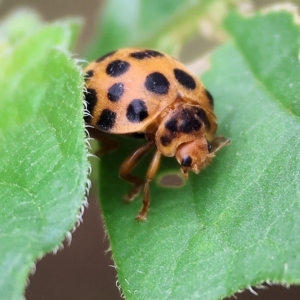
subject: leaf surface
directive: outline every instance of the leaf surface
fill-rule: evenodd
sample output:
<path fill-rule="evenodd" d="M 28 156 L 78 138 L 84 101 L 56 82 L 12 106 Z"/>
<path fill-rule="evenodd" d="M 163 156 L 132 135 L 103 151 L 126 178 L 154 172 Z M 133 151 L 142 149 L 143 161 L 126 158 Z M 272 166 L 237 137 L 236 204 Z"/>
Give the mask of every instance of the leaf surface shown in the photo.
<path fill-rule="evenodd" d="M 215 98 L 216 112 L 219 122 L 218 133 L 231 139 L 231 144 L 219 152 L 211 165 L 199 175 L 191 174 L 184 187 L 179 189 L 162 187 L 159 182 L 160 177 L 169 172 L 176 173 L 179 167 L 173 158 L 165 158 L 156 178 L 151 184 L 151 208 L 147 222 L 139 223 L 133 220 L 141 205 L 141 196 L 129 205 L 123 204 L 121 199 L 131 187 L 116 176 L 121 162 L 139 144 L 126 139 L 120 141 L 121 146 L 117 152 L 111 153 L 102 159 L 100 195 L 104 216 L 118 273 L 118 278 L 126 299 L 220 299 L 233 294 L 239 290 L 269 280 L 273 282 L 293 284 L 300 283 L 300 244 L 299 239 L 300 217 L 300 135 L 299 109 L 300 105 L 300 77 L 298 56 L 299 48 L 299 25 L 295 23 L 292 14 L 285 12 L 272 12 L 245 17 L 233 12 L 226 20 L 225 26 L 232 40 L 213 53 L 211 70 L 204 75 L 203 81 Z M 145 163 L 136 169 L 135 174 L 144 174 L 149 161 L 148 157 Z"/>
<path fill-rule="evenodd" d="M 84 199 L 88 165 L 84 134 L 82 103 L 82 78 L 80 70 L 67 51 L 79 29 L 79 23 L 74 19 L 46 26 L 38 25 L 34 31 L 31 27 L 29 33 L 24 31 L 17 40 L 15 26 L 7 27 L 5 32 L 6 44 L 0 53 L 0 109 L 1 113 L 0 124 L 0 233 L 0 294 L 2 299 L 21 299 L 29 272 L 38 258 L 58 247 L 68 233 L 76 224 Z M 19 19 L 12 17 L 8 24 L 15 25 Z M 32 14 L 28 14 L 20 20 L 29 19 Z"/>

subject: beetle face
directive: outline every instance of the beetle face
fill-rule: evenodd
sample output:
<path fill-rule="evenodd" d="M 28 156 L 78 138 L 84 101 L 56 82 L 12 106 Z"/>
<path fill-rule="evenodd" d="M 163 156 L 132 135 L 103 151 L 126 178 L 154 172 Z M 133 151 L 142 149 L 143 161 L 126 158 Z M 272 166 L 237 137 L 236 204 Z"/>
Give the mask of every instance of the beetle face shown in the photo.
<path fill-rule="evenodd" d="M 231 142 L 224 137 L 220 136 L 215 138 L 212 142 L 207 141 L 205 137 L 198 138 L 191 142 L 184 143 L 177 147 L 176 153 L 175 155 L 178 162 L 181 166 L 181 172 L 188 178 L 188 172 L 192 171 L 198 174 L 204 168 L 211 163 L 212 159 L 215 155 L 215 153 L 225 146 Z"/>
<path fill-rule="evenodd" d="M 184 175 L 187 176 L 189 171 L 194 171 L 192 172 L 198 173 L 209 164 L 214 156 L 214 153 L 211 152 L 211 144 L 207 141 L 205 137 L 203 137 L 188 143 L 184 143 L 179 146 L 178 147 L 175 155 L 178 162 L 181 166 L 181 170 Z"/>

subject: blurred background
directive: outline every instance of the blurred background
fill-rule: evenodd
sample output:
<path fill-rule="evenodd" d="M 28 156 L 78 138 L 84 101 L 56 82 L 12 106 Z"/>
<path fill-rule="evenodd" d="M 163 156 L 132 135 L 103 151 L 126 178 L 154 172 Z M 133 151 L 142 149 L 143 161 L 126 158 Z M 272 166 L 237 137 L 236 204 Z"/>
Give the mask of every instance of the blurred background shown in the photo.
<path fill-rule="evenodd" d="M 41 299 L 46 300 L 75 299 L 84 299 L 88 300 L 99 299 L 109 299 L 114 300 L 121 299 L 116 283 L 116 274 L 110 252 L 105 253 L 109 246 L 108 241 L 105 235 L 96 190 L 92 189 L 89 199 L 89 206 L 83 216 L 83 222 L 73 235 L 71 246 L 65 245 L 64 249 L 55 255 L 49 254 L 36 264 L 36 272 L 29 279 L 29 284 L 26 291 L 26 299 L 30 300 Z M 92 38 L 97 21 L 101 16 L 101 9 L 104 5 L 104 1 L 96 0 L 77 1 L 73 0 L 54 0 L 50 1 L 44 0 L 3 0 L 0 9 L 0 17 L 4 16 L 14 9 L 22 7 L 29 7 L 37 10 L 46 21 L 73 16 L 79 16 L 85 21 L 80 41 L 75 50 L 76 56 L 82 59 L 82 53 L 89 40 Z M 243 300 L 254 299 L 258 300 L 269 299 L 279 300 L 288 299 L 300 299 L 300 287 L 292 287 L 288 289 L 278 286 L 269 286 L 265 289 L 256 289 L 258 296 L 248 291 L 238 294 L 234 299 Z M 257 8 L 274 3 L 274 0 L 252 1 Z M 293 2 L 299 6 L 300 0 Z"/>

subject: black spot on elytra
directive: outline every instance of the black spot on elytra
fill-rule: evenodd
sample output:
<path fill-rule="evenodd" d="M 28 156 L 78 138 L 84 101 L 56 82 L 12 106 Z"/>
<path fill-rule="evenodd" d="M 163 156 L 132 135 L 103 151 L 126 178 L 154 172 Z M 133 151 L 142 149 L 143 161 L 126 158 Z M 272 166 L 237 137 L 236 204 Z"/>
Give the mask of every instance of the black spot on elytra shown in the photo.
<path fill-rule="evenodd" d="M 124 87 L 123 83 L 115 83 L 110 87 L 108 91 L 107 96 L 110 101 L 115 102 L 119 101 L 124 92 Z"/>
<path fill-rule="evenodd" d="M 184 156 L 181 162 L 181 165 L 185 167 L 190 167 L 192 163 L 192 159 L 189 155 L 185 155 L 187 156 Z"/>
<path fill-rule="evenodd" d="M 204 123 L 206 128 L 209 129 L 210 129 L 211 126 L 207 118 L 207 116 L 205 112 L 202 108 L 195 108 L 196 115 L 198 116 L 200 120 Z"/>
<path fill-rule="evenodd" d="M 164 135 L 160 137 L 160 141 L 162 145 L 166 147 L 166 146 L 170 145 L 173 139 L 173 135 L 171 134 L 169 135 Z"/>
<path fill-rule="evenodd" d="M 189 90 L 194 90 L 196 87 L 196 83 L 194 79 L 194 78 L 184 71 L 179 69 L 174 69 L 174 74 L 177 81 L 184 87 Z"/>
<path fill-rule="evenodd" d="M 97 93 L 95 89 L 91 89 L 89 87 L 84 93 L 85 100 L 87 103 L 87 111 L 88 111 L 90 115 L 84 117 L 86 123 L 89 123 L 91 119 L 91 116 L 89 116 L 93 114 L 93 112 L 94 108 L 97 102 Z"/>
<path fill-rule="evenodd" d="M 90 70 L 86 72 L 84 76 L 85 81 L 86 80 L 92 77 L 93 77 L 94 73 L 94 71 L 92 70 Z"/>
<path fill-rule="evenodd" d="M 213 97 L 210 92 L 206 89 L 205 88 L 205 92 L 208 99 L 212 108 L 214 107 L 214 101 Z"/>
<path fill-rule="evenodd" d="M 96 124 L 102 131 L 110 131 L 113 127 L 115 123 L 116 119 L 116 113 L 108 109 L 104 109 L 101 114 Z"/>
<path fill-rule="evenodd" d="M 130 66 L 130 65 L 128 62 L 120 60 L 115 60 L 108 64 L 106 71 L 107 75 L 114 77 L 118 77 L 127 72 Z"/>
<path fill-rule="evenodd" d="M 130 56 L 136 59 L 141 60 L 149 58 L 165 56 L 163 54 L 157 51 L 153 50 L 146 50 L 144 51 L 140 51 L 131 53 Z"/>
<path fill-rule="evenodd" d="M 146 105 L 144 101 L 139 99 L 135 99 L 128 105 L 126 115 L 128 120 L 133 123 L 138 123 L 142 121 L 149 116 L 148 115 L 148 114 Z"/>
<path fill-rule="evenodd" d="M 107 58 L 108 57 L 114 54 L 116 51 L 112 51 L 102 56 L 96 60 L 96 62 L 100 62 Z"/>
<path fill-rule="evenodd" d="M 162 95 L 167 94 L 169 90 L 170 84 L 168 80 L 162 73 L 158 72 L 153 72 L 146 77 L 145 86 L 147 90 L 156 94 Z"/>
<path fill-rule="evenodd" d="M 165 128 L 172 132 L 177 132 L 178 130 L 178 122 L 176 118 L 172 118 L 165 123 Z"/>

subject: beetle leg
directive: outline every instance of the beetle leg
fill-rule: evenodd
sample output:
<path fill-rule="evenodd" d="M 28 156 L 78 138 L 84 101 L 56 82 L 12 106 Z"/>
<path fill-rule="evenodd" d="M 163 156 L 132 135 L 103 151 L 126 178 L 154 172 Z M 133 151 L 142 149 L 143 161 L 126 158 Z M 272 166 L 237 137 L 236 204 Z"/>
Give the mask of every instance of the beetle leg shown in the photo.
<path fill-rule="evenodd" d="M 155 176 L 159 168 L 161 159 L 161 152 L 158 150 L 156 150 L 147 172 L 146 178 L 146 182 L 144 188 L 143 200 L 142 203 L 143 203 L 142 208 L 136 218 L 138 221 L 145 220 L 147 219 L 147 215 L 149 208 L 150 201 L 149 188 L 150 183 Z"/>
<path fill-rule="evenodd" d="M 128 202 L 132 201 L 139 193 L 143 184 L 143 180 L 131 174 L 130 173 L 139 162 L 151 149 L 153 145 L 153 141 L 149 141 L 149 142 L 134 152 L 128 157 L 125 160 L 122 164 L 119 171 L 119 174 L 121 178 L 130 183 L 133 184 L 133 188 L 125 195 L 124 199 L 127 203 Z"/>
<path fill-rule="evenodd" d="M 100 141 L 101 145 L 100 149 L 98 149 L 95 153 L 96 156 L 100 157 L 109 152 L 116 150 L 118 146 L 118 142 L 107 137 L 107 134 L 98 130 L 97 129 L 92 127 L 88 127 L 87 129 L 91 138 L 93 138 L 99 141 Z"/>

